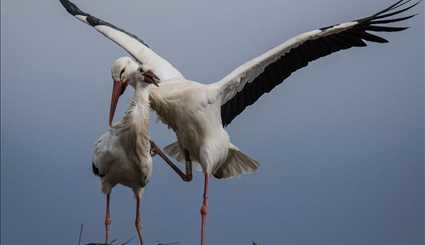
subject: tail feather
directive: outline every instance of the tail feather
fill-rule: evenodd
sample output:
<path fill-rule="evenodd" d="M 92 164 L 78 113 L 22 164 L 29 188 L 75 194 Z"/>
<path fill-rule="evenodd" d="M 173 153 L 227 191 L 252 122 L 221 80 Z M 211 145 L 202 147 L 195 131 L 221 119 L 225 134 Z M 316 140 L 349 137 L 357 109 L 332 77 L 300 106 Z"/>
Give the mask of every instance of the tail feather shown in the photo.
<path fill-rule="evenodd" d="M 95 162 L 92 162 L 92 170 L 93 174 L 100 177 L 104 177 L 105 175 L 98 170 L 100 169 L 96 166 Z"/>
<path fill-rule="evenodd" d="M 182 153 L 180 148 L 177 142 L 175 142 L 168 145 L 164 148 L 164 152 L 165 151 L 167 155 L 171 156 L 175 159 L 181 163 L 184 163 L 185 159 L 184 158 L 184 154 Z"/>
<path fill-rule="evenodd" d="M 256 171 L 260 165 L 258 162 L 240 151 L 235 145 L 231 145 L 226 161 L 216 170 L 215 170 L 213 174 L 215 178 L 222 179 L 229 178 L 241 175 L 242 174 L 247 174 L 252 173 Z"/>
<path fill-rule="evenodd" d="M 213 176 L 219 179 L 224 179 L 233 177 L 238 176 L 242 174 L 247 174 L 252 173 L 256 171 L 260 165 L 258 162 L 240 151 L 237 147 L 231 144 L 229 150 L 227 158 L 225 162 L 215 170 L 213 172 Z M 179 146 L 177 142 L 167 145 L 164 149 L 166 154 L 176 159 L 180 163 L 185 163 L 184 155 Z M 196 170 L 201 170 L 200 166 L 196 163 L 194 166 Z"/>

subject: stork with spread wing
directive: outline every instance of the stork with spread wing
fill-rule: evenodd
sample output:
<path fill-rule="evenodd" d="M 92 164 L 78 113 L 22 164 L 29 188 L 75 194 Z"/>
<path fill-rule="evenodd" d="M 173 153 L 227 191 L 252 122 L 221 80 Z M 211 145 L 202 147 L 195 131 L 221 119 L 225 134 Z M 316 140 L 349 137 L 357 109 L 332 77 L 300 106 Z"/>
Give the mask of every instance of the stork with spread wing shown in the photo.
<path fill-rule="evenodd" d="M 210 84 L 204 84 L 186 79 L 173 65 L 159 56 L 146 44 L 139 38 L 109 23 L 84 12 L 68 0 L 59 0 L 69 13 L 85 23 L 91 26 L 126 50 L 134 59 L 128 58 L 128 64 L 121 68 L 120 76 L 115 79 L 114 93 L 118 96 L 123 92 L 129 80 L 129 74 L 136 72 L 133 68 L 136 63 L 160 79 L 160 87 L 152 89 L 150 96 L 151 107 L 158 115 L 161 121 L 173 129 L 177 137 L 177 142 L 171 144 L 165 148 L 168 154 L 180 161 L 185 161 L 189 166 L 192 161 L 199 163 L 204 173 L 204 189 L 203 202 L 201 210 L 202 219 L 201 230 L 201 244 L 205 244 L 205 223 L 208 205 L 207 201 L 208 179 L 211 175 L 217 178 L 227 178 L 253 172 L 259 167 L 259 163 L 240 151 L 236 146 L 231 143 L 230 138 L 225 128 L 229 124 L 249 106 L 256 102 L 262 95 L 269 92 L 297 70 L 307 66 L 310 62 L 338 51 L 356 47 L 366 47 L 368 43 L 384 43 L 389 42 L 375 33 L 404 31 L 406 27 L 391 26 L 392 24 L 410 19 L 415 15 L 399 15 L 421 3 L 410 0 L 400 0 L 385 9 L 367 17 L 314 30 L 298 35 L 242 65 L 218 82 Z M 110 118 L 111 124 L 115 109 L 117 97 L 113 97 Z"/>

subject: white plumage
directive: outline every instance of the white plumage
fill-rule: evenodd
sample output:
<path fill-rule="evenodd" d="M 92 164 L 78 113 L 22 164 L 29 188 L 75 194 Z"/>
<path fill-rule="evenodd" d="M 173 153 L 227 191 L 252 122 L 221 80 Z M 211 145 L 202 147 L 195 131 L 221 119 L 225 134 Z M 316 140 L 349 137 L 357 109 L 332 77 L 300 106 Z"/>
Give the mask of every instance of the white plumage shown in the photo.
<path fill-rule="evenodd" d="M 117 184 L 121 184 L 131 188 L 136 193 L 140 192 L 143 187 L 148 183 L 152 172 L 152 159 L 149 153 L 150 147 L 148 129 L 147 121 L 149 112 L 145 107 L 150 107 L 147 103 L 143 105 L 139 104 L 141 101 L 137 102 L 132 102 L 127 112 L 126 118 L 116 124 L 101 136 L 96 143 L 94 152 L 93 163 L 96 169 L 97 175 L 102 176 L 102 191 L 106 194 L 110 193 L 112 188 Z M 145 127 L 145 129 L 136 129 L 135 127 Z M 137 134 L 137 132 L 143 132 L 143 134 Z"/>
<path fill-rule="evenodd" d="M 102 186 L 102 190 L 107 196 L 105 226 L 106 232 L 105 243 L 108 244 L 110 219 L 109 203 L 111 190 L 116 184 L 121 184 L 132 189 L 135 195 L 137 203 L 136 208 L 136 219 L 135 223 L 141 245 L 143 242 L 141 232 L 141 223 L 139 211 L 140 203 L 145 185 L 148 183 L 152 173 L 152 159 L 150 153 L 151 148 L 149 134 L 149 95 L 150 85 L 144 82 L 142 73 L 138 71 L 131 74 L 133 87 L 135 87 L 135 93 L 132 101 L 123 119 L 112 127 L 98 139 L 95 147 L 92 165 L 94 174 L 101 177 Z M 124 65 L 127 65 L 124 60 L 120 60 L 114 64 L 113 70 L 121 70 Z"/>
<path fill-rule="evenodd" d="M 198 162 L 205 173 L 214 175 L 218 178 L 226 178 L 236 176 L 242 173 L 247 173 L 255 171 L 258 167 L 258 163 L 254 160 L 242 153 L 238 148 L 231 144 L 229 136 L 222 124 L 220 118 L 220 110 L 221 102 L 219 92 L 214 86 L 202 84 L 182 79 L 183 80 L 169 80 L 163 83 L 158 87 L 152 89 L 150 98 L 152 109 L 156 111 L 161 121 L 166 124 L 175 131 L 177 138 L 177 142 L 171 144 L 165 148 L 166 152 L 174 157 L 178 160 L 183 160 L 186 150 L 192 161 Z M 247 161 L 238 161 L 239 157 Z M 233 154 L 228 154 L 230 150 Z M 226 172 L 226 176 L 221 174 Z"/>

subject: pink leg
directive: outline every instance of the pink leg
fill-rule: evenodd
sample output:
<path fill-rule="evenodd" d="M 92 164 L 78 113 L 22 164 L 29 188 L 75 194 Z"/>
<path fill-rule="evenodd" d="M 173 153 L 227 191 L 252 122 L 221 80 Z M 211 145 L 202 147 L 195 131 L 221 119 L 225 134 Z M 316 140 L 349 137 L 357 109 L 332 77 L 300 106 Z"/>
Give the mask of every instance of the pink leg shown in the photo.
<path fill-rule="evenodd" d="M 203 201 L 202 206 L 200 210 L 201 216 L 201 245 L 205 245 L 206 222 L 206 218 L 208 210 L 208 194 L 207 196 L 208 188 L 208 174 L 206 173 L 204 173 L 204 186 Z"/>
<path fill-rule="evenodd" d="M 106 199 L 106 207 L 105 224 L 105 244 L 108 244 L 109 240 L 110 227 L 111 223 L 110 210 L 110 194 L 107 194 Z"/>
<path fill-rule="evenodd" d="M 141 196 L 140 194 L 136 194 L 136 215 L 135 224 L 139 240 L 140 244 L 141 245 L 145 244 L 143 242 L 143 241 L 141 229 L 142 229 L 141 219 L 140 208 Z"/>

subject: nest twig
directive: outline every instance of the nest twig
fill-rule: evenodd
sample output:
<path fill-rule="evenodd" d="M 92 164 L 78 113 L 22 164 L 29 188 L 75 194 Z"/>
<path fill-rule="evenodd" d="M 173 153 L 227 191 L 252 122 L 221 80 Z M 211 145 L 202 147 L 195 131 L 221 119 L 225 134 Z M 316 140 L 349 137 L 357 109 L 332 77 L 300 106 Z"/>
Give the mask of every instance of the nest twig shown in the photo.
<path fill-rule="evenodd" d="M 84 244 L 85 245 L 126 245 L 130 243 L 134 238 L 135 237 L 133 237 L 129 239 L 121 243 L 120 243 L 118 239 L 114 239 L 108 244 L 104 243 L 92 242 Z M 157 240 L 156 245 L 175 245 L 180 243 L 178 241 L 170 242 L 164 242 L 158 241 Z M 78 245 L 81 245 L 83 230 L 83 224 L 81 224 L 80 229 L 78 241 Z M 256 241 L 252 241 L 252 245 L 258 245 Z"/>

